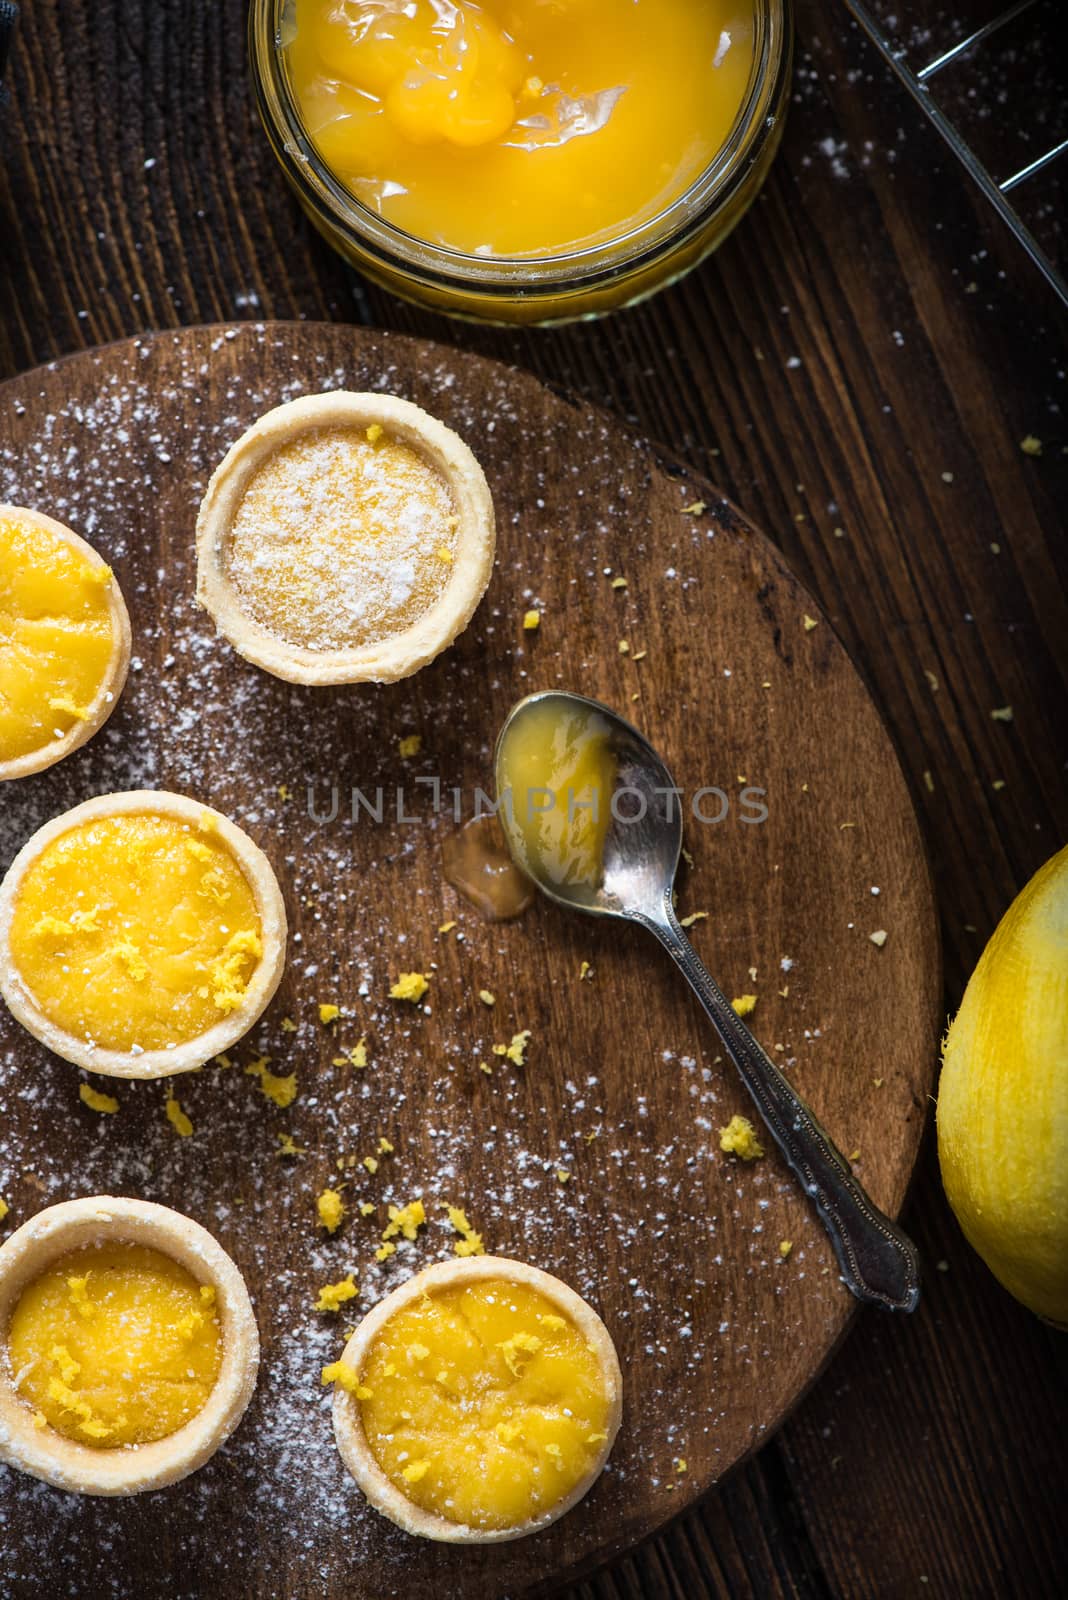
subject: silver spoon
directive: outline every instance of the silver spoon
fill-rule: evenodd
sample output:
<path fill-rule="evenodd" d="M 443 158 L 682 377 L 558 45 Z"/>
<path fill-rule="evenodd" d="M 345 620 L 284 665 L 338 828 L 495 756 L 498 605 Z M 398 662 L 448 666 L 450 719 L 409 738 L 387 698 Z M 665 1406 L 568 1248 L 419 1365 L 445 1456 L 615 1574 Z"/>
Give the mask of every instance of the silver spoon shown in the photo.
<path fill-rule="evenodd" d="M 678 923 L 673 904 L 673 887 L 682 846 L 682 818 L 677 789 L 663 761 L 638 731 L 609 708 L 576 694 L 549 690 L 526 697 L 512 708 L 498 736 L 495 759 L 499 819 L 516 863 L 548 897 L 560 905 L 598 917 L 617 918 L 641 924 L 660 941 L 684 975 L 715 1028 L 786 1161 L 814 1203 L 834 1246 L 844 1282 L 857 1298 L 892 1310 L 913 1311 L 919 1300 L 919 1257 L 910 1239 L 875 1206 L 816 1117 L 741 1020 L 705 968 Z M 502 782 L 502 754 L 510 737 L 534 707 L 557 702 L 562 715 L 593 714 L 603 720 L 617 769 L 616 794 L 621 797 L 606 828 L 601 882 L 596 887 L 547 880 L 528 856 L 517 818 L 517 796 L 507 797 Z"/>

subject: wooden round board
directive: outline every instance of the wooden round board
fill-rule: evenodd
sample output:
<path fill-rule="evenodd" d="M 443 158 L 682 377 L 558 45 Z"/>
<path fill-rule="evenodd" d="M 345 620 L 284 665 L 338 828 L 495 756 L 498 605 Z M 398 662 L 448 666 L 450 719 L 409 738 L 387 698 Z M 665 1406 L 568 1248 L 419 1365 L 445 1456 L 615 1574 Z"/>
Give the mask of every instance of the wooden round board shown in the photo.
<path fill-rule="evenodd" d="M 770 543 L 718 494 L 590 407 L 558 397 L 522 373 L 444 348 L 339 326 L 282 325 L 190 329 L 80 354 L 0 387 L 0 497 L 67 520 L 114 564 L 134 617 L 134 665 L 124 699 L 104 731 L 56 770 L 0 789 L 0 872 L 44 820 L 94 794 L 149 785 L 195 795 L 230 814 L 268 851 L 284 887 L 293 936 L 279 997 L 231 1061 L 172 1082 L 118 1085 L 119 1114 L 101 1117 L 79 1101 L 79 1075 L 0 1014 L 0 1186 L 14 1226 L 51 1201 L 110 1191 L 166 1202 L 202 1221 L 239 1261 L 256 1302 L 265 1356 L 257 1395 L 237 1435 L 204 1470 L 174 1489 L 126 1502 L 86 1502 L 5 1472 L 0 1558 L 10 1594 L 39 1593 L 40 1573 L 64 1596 L 427 1597 L 449 1590 L 471 1600 L 546 1590 L 659 1528 L 767 1438 L 826 1361 L 854 1310 L 818 1221 L 773 1150 L 751 1165 L 720 1153 L 718 1128 L 751 1106 L 668 960 L 640 930 L 598 926 L 539 902 L 515 924 L 488 926 L 442 880 L 440 843 L 490 779 L 493 737 L 511 703 L 536 687 L 571 686 L 627 713 L 663 753 L 676 777 L 711 821 L 689 820 L 679 903 L 701 955 L 731 995 L 757 994 L 751 1025 L 809 1099 L 880 1205 L 895 1214 L 906 1192 L 932 1080 L 940 987 L 936 920 L 917 824 L 889 738 L 842 645 Z M 280 683 L 238 659 L 194 605 L 194 516 L 208 476 L 232 440 L 264 410 L 297 394 L 335 387 L 396 391 L 456 427 L 483 461 L 497 504 L 500 546 L 491 589 L 465 636 L 430 668 L 397 686 L 307 690 Z M 544 1534 L 512 1544 L 468 1551 L 412 1541 L 368 1509 L 339 1463 L 319 1374 L 352 1319 L 313 1311 L 317 1286 L 357 1271 L 362 1311 L 415 1268 L 452 1252 L 445 1203 L 463 1206 L 491 1249 L 558 1272 L 600 1309 L 618 1345 L 626 1383 L 624 1425 L 607 1471 L 584 1503 Z M 425 1201 L 429 1224 L 384 1265 L 373 1259 L 390 1203 Z M 333 1239 L 316 1227 L 315 1195 L 337 1177 L 344 1161 L 350 1217 Z M 296 1103 L 280 1111 L 245 1068 L 259 1054 L 299 1082 Z M 389 998 L 390 981 L 411 968 L 433 973 L 425 1011 Z M 195 1130 L 179 1138 L 163 1107 L 175 1091 Z M 529 1028 L 525 1066 L 492 1052 Z M 742 789 L 764 789 L 765 822 L 739 798 Z M 351 797 L 385 798 L 379 825 Z M 319 1003 L 339 1004 L 342 1019 L 324 1028 Z M 363 1035 L 367 1068 L 344 1060 Z M 403 760 L 399 741 L 416 733 L 422 748 Z M 523 612 L 537 606 L 541 629 L 524 632 Z"/>

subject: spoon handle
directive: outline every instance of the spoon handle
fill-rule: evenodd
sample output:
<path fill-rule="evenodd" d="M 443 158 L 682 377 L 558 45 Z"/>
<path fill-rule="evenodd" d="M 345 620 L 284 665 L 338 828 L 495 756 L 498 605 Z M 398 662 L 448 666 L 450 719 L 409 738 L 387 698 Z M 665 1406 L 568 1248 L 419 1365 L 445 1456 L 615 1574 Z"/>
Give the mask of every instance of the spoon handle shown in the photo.
<path fill-rule="evenodd" d="M 707 1013 L 786 1160 L 814 1202 L 835 1249 L 844 1282 L 858 1299 L 892 1310 L 912 1311 L 918 1303 L 920 1288 L 919 1254 L 910 1239 L 876 1207 L 808 1106 L 742 1022 L 697 955 L 678 923 L 668 892 L 660 917 L 641 918 L 672 956 Z"/>

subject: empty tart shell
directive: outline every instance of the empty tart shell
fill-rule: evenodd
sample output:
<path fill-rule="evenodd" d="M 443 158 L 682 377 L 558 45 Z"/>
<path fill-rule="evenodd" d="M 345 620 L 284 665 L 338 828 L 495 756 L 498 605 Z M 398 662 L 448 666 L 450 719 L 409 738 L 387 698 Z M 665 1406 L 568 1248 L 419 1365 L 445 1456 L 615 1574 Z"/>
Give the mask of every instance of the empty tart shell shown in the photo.
<path fill-rule="evenodd" d="M 416 672 L 447 648 L 465 630 L 489 583 L 495 550 L 495 517 L 490 490 L 478 461 L 458 435 L 412 402 L 381 394 L 338 391 L 301 397 L 267 413 L 234 444 L 210 480 L 197 521 L 197 600 L 212 616 L 218 630 L 244 658 L 283 680 L 312 685 L 394 681 Z M 260 544 L 243 520 L 265 472 L 288 451 L 330 437 L 352 440 L 358 450 L 379 439 L 402 448 L 442 486 L 451 510 L 441 568 L 433 571 L 433 587 L 425 608 L 399 622 L 393 632 L 385 622 L 361 640 L 361 625 L 340 618 L 327 643 L 289 636 L 265 620 L 247 586 L 261 566 L 273 566 L 272 582 L 302 584 L 306 605 L 349 606 L 346 616 L 355 617 L 362 603 L 359 578 L 345 578 L 347 554 L 364 545 L 362 534 L 329 535 L 341 539 L 313 557 L 320 565 L 295 574 L 294 563 L 308 559 L 306 545 L 331 518 L 341 523 L 349 514 L 343 502 L 328 516 L 314 499 L 321 470 L 293 488 L 295 505 L 282 533 L 262 534 Z M 367 593 L 387 561 L 373 553 L 363 570 Z M 391 526 L 405 523 L 403 504 Z M 423 571 L 433 569 L 432 549 Z M 380 526 L 373 539 L 388 537 Z M 302 524 L 300 505 L 309 506 Z"/>

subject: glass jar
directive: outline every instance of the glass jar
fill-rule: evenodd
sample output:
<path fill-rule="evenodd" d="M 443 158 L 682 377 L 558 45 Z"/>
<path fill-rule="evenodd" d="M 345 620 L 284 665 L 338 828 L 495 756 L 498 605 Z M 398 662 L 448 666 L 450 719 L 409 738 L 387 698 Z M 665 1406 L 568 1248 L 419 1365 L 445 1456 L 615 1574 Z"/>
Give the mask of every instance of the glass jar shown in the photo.
<path fill-rule="evenodd" d="M 323 162 L 305 128 L 290 79 L 286 48 L 287 29 L 292 27 L 290 0 L 252 0 L 248 19 L 252 73 L 261 118 L 284 173 L 312 222 L 340 254 L 370 280 L 405 298 L 445 314 L 499 323 L 552 324 L 595 317 L 637 302 L 678 279 L 718 247 L 754 201 L 780 141 L 790 78 L 793 27 L 789 0 L 755 0 L 753 62 L 744 100 L 726 143 L 695 183 L 659 214 L 615 239 L 540 258 L 511 258 L 466 254 L 413 236 L 384 219 L 353 196 Z"/>

